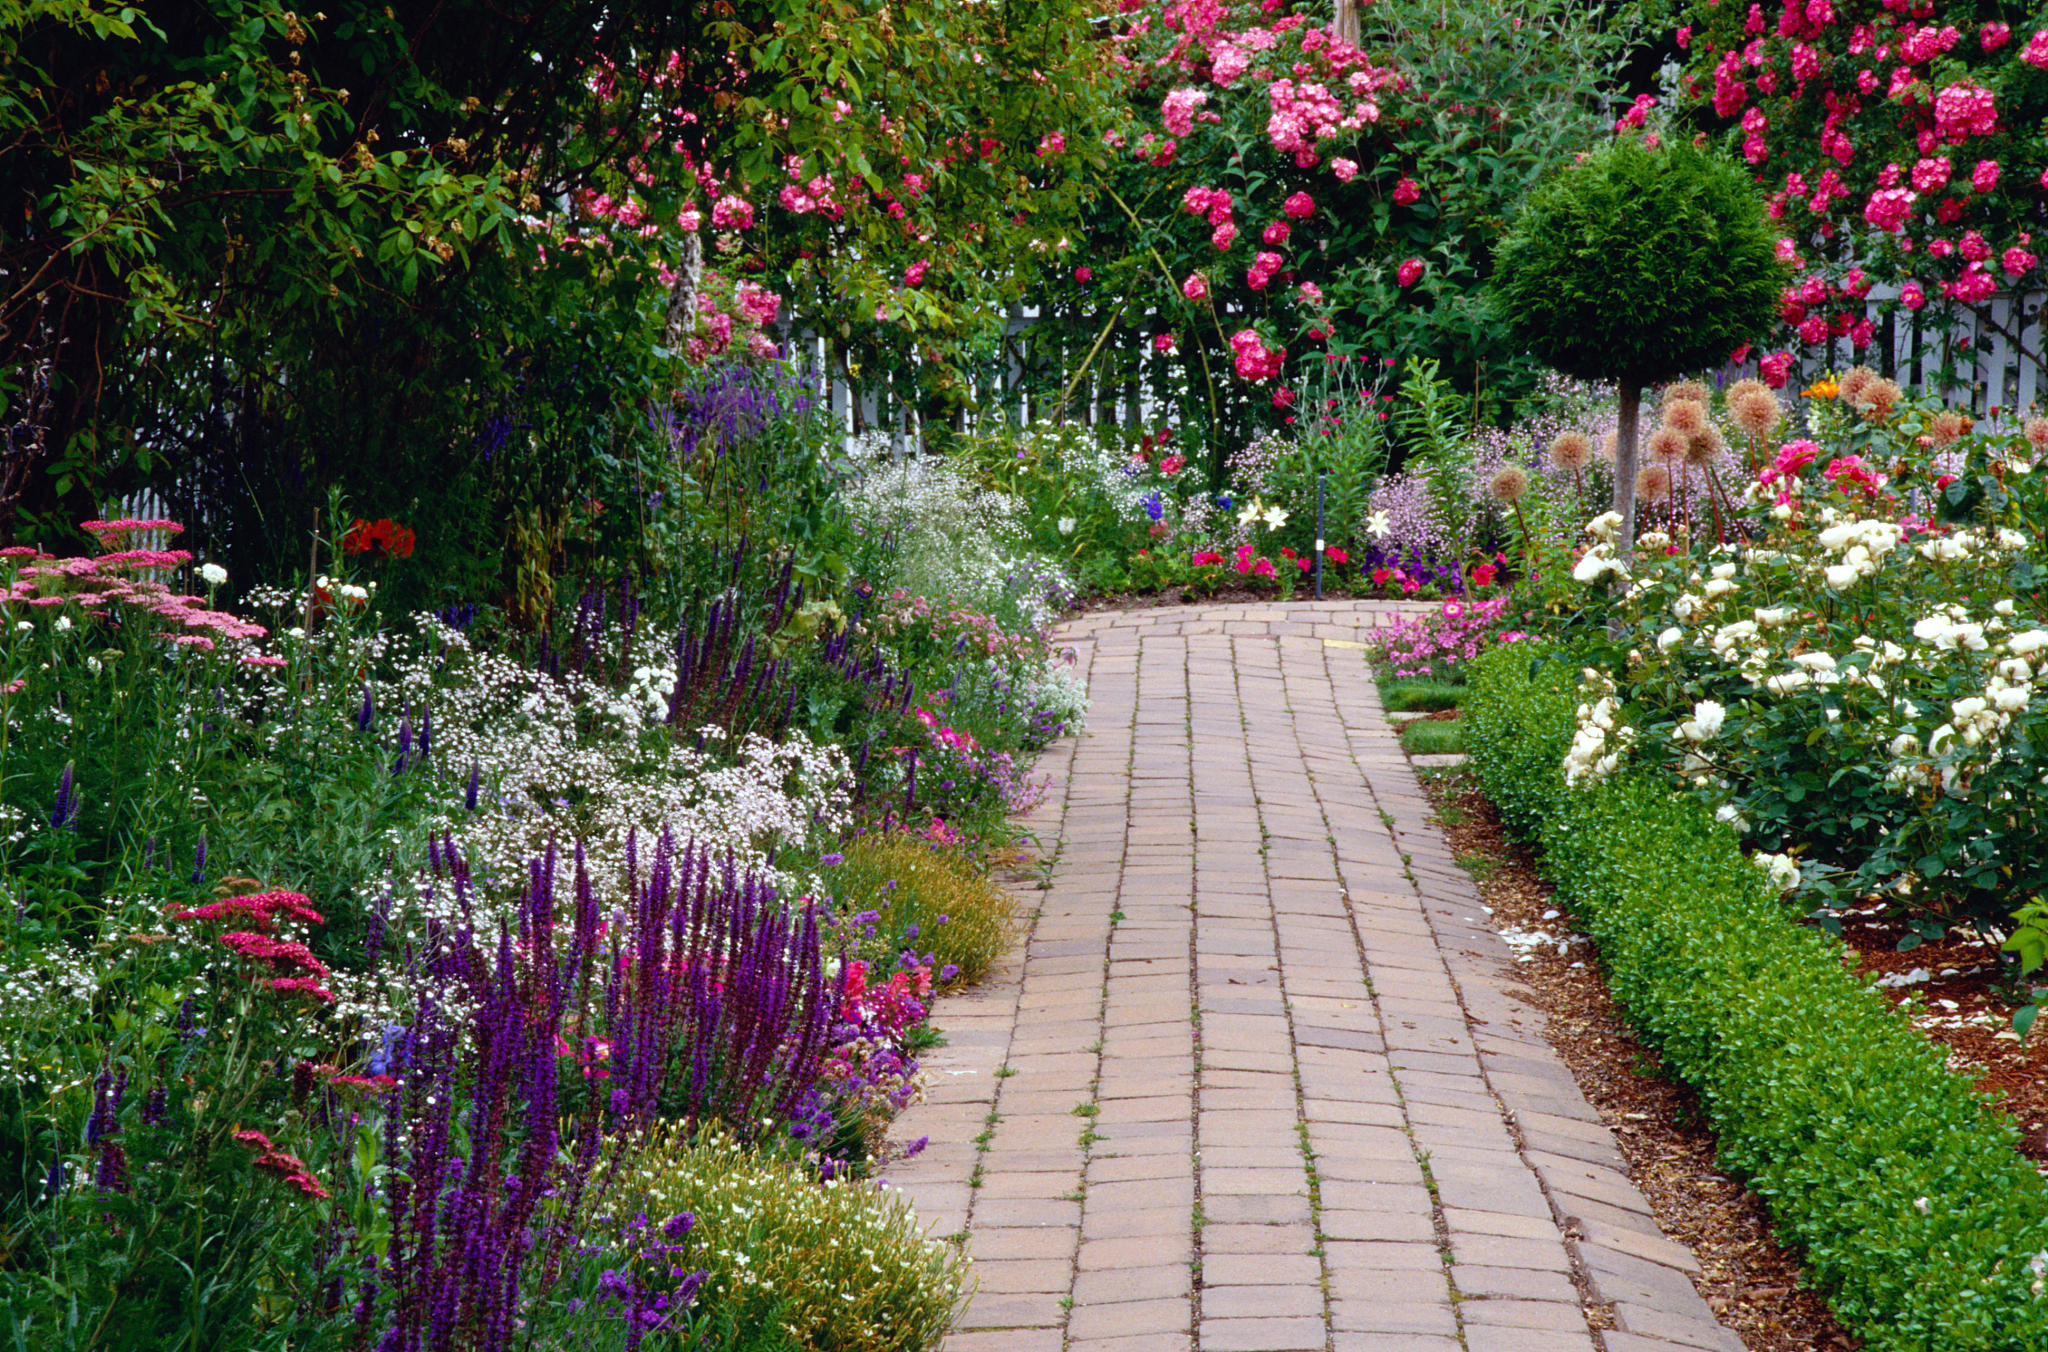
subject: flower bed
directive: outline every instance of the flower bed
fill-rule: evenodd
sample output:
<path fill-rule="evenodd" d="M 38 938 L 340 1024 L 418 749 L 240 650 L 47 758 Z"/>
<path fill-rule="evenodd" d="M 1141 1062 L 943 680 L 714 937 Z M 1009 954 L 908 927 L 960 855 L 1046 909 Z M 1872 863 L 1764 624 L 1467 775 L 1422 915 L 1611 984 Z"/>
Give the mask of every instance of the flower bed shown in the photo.
<path fill-rule="evenodd" d="M 1760 1193 L 1843 1319 L 1875 1348 L 2005 1349 L 2039 1345 L 2048 1334 L 2048 1189 L 2013 1149 L 2015 1133 L 1907 1024 L 1843 970 L 1831 939 L 1788 915 L 1762 872 L 1743 856 L 1732 830 L 1654 771 L 1615 775 L 1586 792 L 1567 787 L 1561 768 L 1573 736 L 1578 674 L 1563 654 L 1514 644 L 1481 658 L 1466 704 L 1467 743 L 1482 783 L 1513 829 L 1542 845 L 1545 867 L 1600 948 L 1616 992 L 1677 1073 L 1697 1088 L 1722 1141 L 1722 1159 Z"/>

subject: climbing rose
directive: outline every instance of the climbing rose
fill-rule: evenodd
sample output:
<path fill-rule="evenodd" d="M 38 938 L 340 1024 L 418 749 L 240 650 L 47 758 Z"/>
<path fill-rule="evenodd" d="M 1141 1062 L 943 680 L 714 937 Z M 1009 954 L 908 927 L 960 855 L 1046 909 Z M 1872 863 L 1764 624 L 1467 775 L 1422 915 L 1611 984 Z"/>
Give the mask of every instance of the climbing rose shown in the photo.
<path fill-rule="evenodd" d="M 1397 280 L 1399 285 L 1404 288 L 1414 285 L 1422 276 L 1425 270 L 1423 262 L 1418 258 L 1410 257 L 1401 263 L 1397 271 Z"/>
<path fill-rule="evenodd" d="M 905 283 L 910 287 L 915 288 L 920 287 L 928 269 L 928 260 L 918 260 L 907 267 L 904 276 Z"/>
<path fill-rule="evenodd" d="M 2015 245 L 2004 252 L 2001 261 L 2001 266 L 2011 277 L 2018 278 L 2031 270 L 2037 262 L 2036 256 Z"/>
<path fill-rule="evenodd" d="M 1990 192 L 1997 186 L 2001 170 L 2000 165 L 1995 160 L 1980 160 L 1971 174 L 1971 182 L 1974 189 L 1979 192 Z"/>
<path fill-rule="evenodd" d="M 1359 167 L 1356 162 L 1347 158 L 1336 158 L 1331 161 L 1331 172 L 1341 181 L 1348 182 L 1355 178 Z"/>
<path fill-rule="evenodd" d="M 1198 302 L 1210 298 L 1210 288 L 1204 273 L 1197 272 L 1190 275 L 1182 285 L 1183 295 L 1189 300 Z"/>
<path fill-rule="evenodd" d="M 754 208 L 748 201 L 735 195 L 727 195 L 714 205 L 712 219 L 714 227 L 721 230 L 744 230 L 750 228 L 754 220 Z"/>
<path fill-rule="evenodd" d="M 1306 192 L 1297 191 L 1286 199 L 1283 208 L 1286 215 L 1298 219 L 1305 218 L 1313 214 L 1315 208 L 1313 200 Z"/>
<path fill-rule="evenodd" d="M 1792 362 L 1791 353 L 1784 351 L 1778 351 L 1761 358 L 1759 364 L 1759 373 L 1762 380 L 1772 388 L 1783 388 L 1787 382 Z"/>
<path fill-rule="evenodd" d="M 1419 200 L 1421 193 L 1418 185 L 1410 178 L 1403 176 L 1398 182 L 1392 194 L 1394 202 L 1401 205 L 1409 205 Z"/>

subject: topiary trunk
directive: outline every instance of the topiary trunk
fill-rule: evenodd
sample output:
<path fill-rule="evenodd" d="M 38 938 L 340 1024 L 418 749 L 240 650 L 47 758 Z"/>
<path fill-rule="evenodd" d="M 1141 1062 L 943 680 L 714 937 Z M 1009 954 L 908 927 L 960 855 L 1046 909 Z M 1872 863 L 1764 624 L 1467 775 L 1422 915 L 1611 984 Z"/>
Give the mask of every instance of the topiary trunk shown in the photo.
<path fill-rule="evenodd" d="M 1638 381 L 1626 380 L 1621 384 L 1615 455 L 1615 477 L 1611 509 L 1622 517 L 1617 536 L 1616 554 L 1625 555 L 1632 549 L 1635 537 L 1636 480 L 1638 473 L 1638 432 L 1642 386 Z"/>

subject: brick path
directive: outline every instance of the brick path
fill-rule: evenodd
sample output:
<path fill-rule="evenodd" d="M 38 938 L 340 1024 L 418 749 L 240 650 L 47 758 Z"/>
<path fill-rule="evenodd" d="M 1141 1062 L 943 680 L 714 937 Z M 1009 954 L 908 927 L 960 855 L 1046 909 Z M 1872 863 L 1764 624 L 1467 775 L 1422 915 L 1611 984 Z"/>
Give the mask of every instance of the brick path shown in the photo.
<path fill-rule="evenodd" d="M 1660 1234 L 1604 1128 L 1515 996 L 1510 959 L 1436 830 L 1378 702 L 1358 641 L 1399 607 L 1349 602 L 1099 615 L 1066 626 L 1093 696 L 1087 732 L 1042 762 L 1062 784 L 1030 823 L 1059 854 L 1025 945 L 998 976 L 938 1012 L 950 1044 L 927 1058 L 932 1089 L 896 1131 L 934 1144 L 891 1172 L 938 1235 L 967 1230 L 980 1286 L 947 1352 L 1451 1352 L 1742 1351 L 1694 1291 L 1692 1254 Z"/>

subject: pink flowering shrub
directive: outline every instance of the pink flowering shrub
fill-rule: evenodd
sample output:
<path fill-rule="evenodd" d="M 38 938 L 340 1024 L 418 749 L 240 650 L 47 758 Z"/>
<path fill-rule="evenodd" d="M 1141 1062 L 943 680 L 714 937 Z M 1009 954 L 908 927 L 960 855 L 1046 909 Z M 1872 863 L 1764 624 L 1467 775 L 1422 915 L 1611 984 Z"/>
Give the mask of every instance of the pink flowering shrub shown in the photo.
<path fill-rule="evenodd" d="M 1443 602 L 1438 610 L 1411 619 L 1405 618 L 1375 631 L 1372 652 L 1374 662 L 1386 675 L 1398 678 L 1426 677 L 1453 682 L 1462 681 L 1469 664 L 1496 643 L 1524 638 L 1506 596 L 1474 601 L 1453 598 Z"/>
<path fill-rule="evenodd" d="M 2048 26 L 2034 25 L 2021 46 L 2002 20 L 1973 25 L 1975 10 L 1957 0 L 1888 0 L 1854 9 L 1788 3 L 1783 8 L 1697 0 L 1685 14 L 1679 42 L 1690 52 L 1684 87 L 1690 103 L 1724 122 L 1727 140 L 1755 167 L 1799 269 L 1780 307 L 1784 334 L 1818 356 L 1838 342 L 1859 353 L 1877 337 L 1867 291 L 1848 282 L 1853 271 L 1900 288 L 1892 304 L 1907 309 L 1983 306 L 2005 292 L 2038 289 L 2043 281 L 2030 237 L 2045 226 L 2033 173 L 2006 172 L 2037 157 L 2029 145 L 2048 110 L 2048 83 L 2037 68 L 2048 62 Z M 1975 258 L 1958 245 L 1969 232 L 1990 241 L 1990 252 Z"/>
<path fill-rule="evenodd" d="M 1149 216 L 1134 220 L 1107 201 L 1091 218 L 1090 268 L 1148 304 L 1180 339 L 1173 352 L 1152 357 L 1144 378 L 1175 385 L 1209 408 L 1188 423 L 1223 433 L 1210 449 L 1213 473 L 1231 447 L 1299 412 L 1271 398 L 1270 381 L 1300 388 L 1288 366 L 1355 351 L 1458 350 L 1461 370 L 1484 369 L 1487 388 L 1526 388 L 1535 368 L 1491 331 L 1454 322 L 1515 202 L 1559 150 L 1598 134 L 1590 73 L 1608 39 L 1562 5 L 1514 15 L 1468 6 L 1417 42 L 1399 15 L 1368 14 L 1363 46 L 1336 37 L 1325 15 L 1223 0 L 1125 0 L 1105 25 L 1128 110 L 1104 137 L 1111 186 L 1124 204 L 1153 203 Z M 1500 45 L 1541 55 L 1513 66 L 1476 69 L 1466 54 Z M 1425 210 L 1421 185 L 1454 184 L 1458 192 L 1432 192 Z"/>

